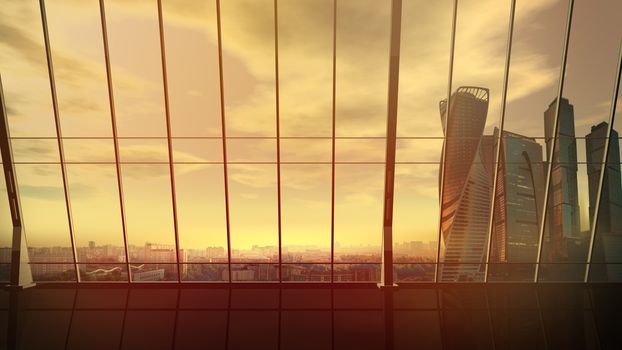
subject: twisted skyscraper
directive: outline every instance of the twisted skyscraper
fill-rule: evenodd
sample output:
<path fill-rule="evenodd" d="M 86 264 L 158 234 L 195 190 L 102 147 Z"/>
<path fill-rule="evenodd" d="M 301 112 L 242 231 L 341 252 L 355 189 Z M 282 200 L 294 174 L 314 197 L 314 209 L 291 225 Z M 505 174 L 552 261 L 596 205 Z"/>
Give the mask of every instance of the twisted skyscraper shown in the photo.
<path fill-rule="evenodd" d="M 461 87 L 451 96 L 449 113 L 446 99 L 440 102 L 440 112 L 445 138 L 445 160 L 441 167 L 443 192 L 441 200 L 441 232 L 445 247 L 440 270 L 440 279 L 446 281 L 479 280 L 483 275 L 483 264 L 489 230 L 490 203 L 492 182 L 490 164 L 484 160 L 491 156 L 485 154 L 483 133 L 489 104 L 489 89 L 477 87 Z"/>

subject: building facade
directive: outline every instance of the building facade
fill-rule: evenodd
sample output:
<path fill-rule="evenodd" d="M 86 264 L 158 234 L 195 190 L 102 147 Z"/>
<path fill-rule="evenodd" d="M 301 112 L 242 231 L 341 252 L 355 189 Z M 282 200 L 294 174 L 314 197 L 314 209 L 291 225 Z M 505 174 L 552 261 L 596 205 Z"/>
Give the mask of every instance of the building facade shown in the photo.
<path fill-rule="evenodd" d="M 592 259 L 593 263 L 591 276 L 592 280 L 622 280 L 622 265 L 604 265 L 605 262 L 614 263 L 622 263 L 622 189 L 620 163 L 619 135 L 616 131 L 612 130 L 609 146 L 608 157 L 604 175 L 604 180 L 602 189 Z M 590 228 L 594 223 L 594 217 L 602 164 L 604 159 L 605 142 L 607 141 L 608 123 L 602 122 L 599 124 L 591 127 L 591 132 L 586 135 L 586 154 L 589 197 Z"/>
<path fill-rule="evenodd" d="M 556 105 L 557 99 L 553 100 L 544 114 L 545 137 L 547 162 L 552 163 L 552 170 L 547 214 L 548 234 L 545 238 L 543 250 L 543 258 L 545 262 L 559 262 L 577 259 L 575 246 L 581 241 L 580 212 L 578 196 L 577 171 L 577 152 L 574 119 L 574 107 L 567 99 L 562 98 L 560 104 L 557 139 L 555 143 L 555 148 L 551 157 L 555 125 Z"/>
<path fill-rule="evenodd" d="M 492 183 L 491 170 L 485 163 L 486 154 L 482 146 L 484 129 L 487 115 L 489 100 L 489 89 L 477 87 L 460 87 L 452 96 L 449 109 L 446 100 L 440 102 L 440 112 L 445 138 L 445 160 L 441 167 L 444 188 L 441 200 L 441 228 L 444 247 L 439 274 L 441 281 L 466 281 L 482 280 L 484 271 L 483 266 L 489 228 L 490 204 Z"/>
<path fill-rule="evenodd" d="M 502 145 L 495 203 L 495 220 L 492 241 L 490 272 L 494 279 L 520 280 L 533 274 L 533 266 L 525 264 L 536 261 L 539 239 L 539 231 L 543 207 L 544 181 L 544 174 L 542 154 L 542 147 L 535 139 L 506 131 L 504 131 L 501 140 Z M 495 128 L 494 139 L 498 139 L 499 130 Z"/>

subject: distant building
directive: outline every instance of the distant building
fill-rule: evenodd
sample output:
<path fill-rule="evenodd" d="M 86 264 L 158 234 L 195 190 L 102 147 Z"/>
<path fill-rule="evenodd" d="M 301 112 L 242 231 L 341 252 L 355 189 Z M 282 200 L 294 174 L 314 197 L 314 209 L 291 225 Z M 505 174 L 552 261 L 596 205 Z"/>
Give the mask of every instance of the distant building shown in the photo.
<path fill-rule="evenodd" d="M 616 131 L 612 130 L 609 146 L 608 159 L 606 163 L 604 181 L 602 189 L 592 260 L 596 264 L 592 264 L 590 276 L 592 280 L 602 281 L 606 280 L 613 281 L 622 281 L 622 269 L 617 265 L 603 265 L 598 263 L 612 262 L 617 263 L 622 261 L 622 189 L 620 163 L 619 135 Z M 602 121 L 599 125 L 592 126 L 591 131 L 586 137 L 586 155 L 589 192 L 589 199 L 590 227 L 594 226 L 594 215 L 604 154 L 605 143 L 607 139 L 608 123 Z"/>
<path fill-rule="evenodd" d="M 153 267 L 163 269 L 167 275 L 175 276 L 175 280 L 177 277 L 177 257 L 174 245 L 169 245 L 146 243 L 145 245 L 135 261 L 142 263 L 147 263 Z M 183 276 L 187 273 L 187 264 L 183 264 L 188 260 L 184 249 L 180 249 L 179 251 L 180 265 L 180 269 Z"/>
<path fill-rule="evenodd" d="M 136 282 L 145 281 L 160 281 L 165 279 L 165 270 L 163 269 L 156 269 L 152 270 L 135 272 L 132 275 L 132 280 Z"/>
<path fill-rule="evenodd" d="M 544 198 L 544 174 L 542 154 L 542 147 L 535 139 L 506 131 L 504 131 L 501 140 L 502 145 L 496 195 L 495 220 L 492 240 L 491 263 L 532 263 L 536 261 L 539 241 L 539 234 Z M 492 265 L 490 271 L 501 278 L 505 277 L 515 280 L 523 276 L 533 275 L 533 267 L 508 264 L 510 265 Z M 499 130 L 495 128 L 494 139 L 498 140 Z"/>
<path fill-rule="evenodd" d="M 441 171 L 444 175 L 443 191 L 441 200 L 441 229 L 445 247 L 440 268 L 440 281 L 482 280 L 483 276 L 483 265 L 489 230 L 490 203 L 492 182 L 491 174 L 492 170 L 486 168 L 485 155 L 482 146 L 484 129 L 487 116 L 489 97 L 488 89 L 476 87 L 460 87 L 452 96 L 449 112 L 446 99 L 440 102 L 440 113 L 445 139 L 445 161 L 441 166 Z"/>
<path fill-rule="evenodd" d="M 332 276 L 334 282 L 376 282 L 380 281 L 380 266 L 377 264 L 354 264 L 350 265 L 344 265 L 336 266 Z M 331 282 L 331 271 L 329 265 L 283 265 L 283 279 L 286 281 L 309 282 Z"/>
<path fill-rule="evenodd" d="M 544 176 L 542 156 L 542 147 L 535 139 L 509 132 L 503 131 L 502 146 L 497 188 L 497 208 L 493 241 L 493 260 L 500 262 L 532 262 L 536 260 L 539 237 L 540 217 L 543 207 Z"/>
<path fill-rule="evenodd" d="M 213 258 L 226 257 L 226 253 L 224 247 L 208 247 L 205 249 L 206 257 L 209 258 Z"/>
<path fill-rule="evenodd" d="M 609 146 L 608 160 L 605 170 L 605 180 L 603 184 L 597 228 L 600 232 L 604 232 L 614 234 L 622 234 L 622 191 L 620 161 L 620 156 L 619 137 L 616 131 L 612 130 Z M 603 122 L 595 126 L 592 126 L 591 131 L 586 137 L 586 152 L 587 170 L 589 190 L 589 209 L 591 224 L 593 220 L 600 176 L 604 153 L 605 143 L 607 136 L 608 123 Z"/>
<path fill-rule="evenodd" d="M 256 279 L 256 275 L 254 270 L 246 269 L 233 269 L 231 272 L 231 277 L 233 281 L 255 281 Z M 223 280 L 228 280 L 228 271 L 223 269 L 222 273 L 223 277 L 222 275 Z"/>
<path fill-rule="evenodd" d="M 577 172 L 577 152 L 574 122 L 574 109 L 567 99 L 562 98 L 560 104 L 557 141 L 552 158 L 549 159 L 554 136 L 556 105 L 556 98 L 544 113 L 545 137 L 547 152 L 547 161 L 553 164 L 552 177 L 550 187 L 547 219 L 548 223 L 548 235 L 543 248 L 544 253 L 543 257 L 544 261 L 555 262 L 573 260 L 581 258 L 570 256 L 568 244 L 581 239 L 580 220 L 580 211 L 578 197 Z"/>

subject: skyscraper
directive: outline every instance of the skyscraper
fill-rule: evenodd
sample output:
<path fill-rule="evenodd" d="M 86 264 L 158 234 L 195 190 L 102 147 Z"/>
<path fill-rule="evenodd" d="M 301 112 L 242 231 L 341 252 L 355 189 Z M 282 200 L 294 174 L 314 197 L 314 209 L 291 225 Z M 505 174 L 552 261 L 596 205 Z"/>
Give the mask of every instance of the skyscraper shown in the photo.
<path fill-rule="evenodd" d="M 536 139 L 505 131 L 501 140 L 502 147 L 497 185 L 494 229 L 492 239 L 491 263 L 532 263 L 536 260 L 539 238 L 539 230 L 543 206 L 544 182 L 544 177 L 542 157 L 542 147 Z M 518 280 L 531 277 L 534 269 L 528 265 L 504 265 L 491 265 L 490 273 L 497 276 L 492 278 Z M 498 139 L 499 130 L 495 128 L 494 139 Z"/>
<path fill-rule="evenodd" d="M 609 146 L 609 150 L 601 196 L 593 255 L 592 261 L 596 263 L 612 262 L 616 263 L 622 261 L 622 191 L 620 161 L 619 137 L 616 131 L 612 130 Z M 605 143 L 607 139 L 608 123 L 603 122 L 592 127 L 590 133 L 586 135 L 586 154 L 589 191 L 589 204 L 590 222 L 591 228 L 594 223 L 594 214 L 604 153 Z M 603 265 L 593 264 L 591 274 L 592 280 L 603 280 L 618 281 L 622 280 L 622 268 L 618 265 Z"/>
<path fill-rule="evenodd" d="M 491 169 L 486 168 L 482 146 L 483 132 L 487 115 L 489 100 L 489 89 L 477 87 L 461 87 L 452 95 L 449 113 L 446 99 L 440 102 L 440 112 L 445 137 L 445 162 L 441 166 L 441 172 L 444 172 L 443 194 L 441 200 L 441 230 L 445 247 L 439 276 L 442 281 L 477 280 L 483 278 L 483 267 L 481 263 L 484 259 L 487 240 L 490 209 L 490 199 L 492 180 L 490 175 Z"/>
<path fill-rule="evenodd" d="M 618 133 L 612 129 L 607 164 L 605 168 L 605 175 L 601 198 L 597 229 L 602 232 L 622 234 L 622 191 L 620 161 L 620 153 Z M 586 150 L 587 170 L 589 190 L 589 209 L 591 224 L 593 224 L 595 205 L 602 163 L 603 161 L 605 143 L 607 136 L 608 123 L 602 122 L 599 124 L 591 127 L 591 132 L 586 135 Z"/>
<path fill-rule="evenodd" d="M 567 99 L 562 98 L 560 104 L 557 139 L 552 158 L 549 158 L 554 136 L 556 98 L 544 113 L 545 139 L 547 151 L 547 161 L 553 165 L 548 207 L 548 217 L 549 229 L 543 257 L 546 261 L 563 261 L 569 259 L 568 240 L 580 239 L 580 214 L 578 200 L 577 169 L 577 153 L 574 122 L 574 109 Z"/>

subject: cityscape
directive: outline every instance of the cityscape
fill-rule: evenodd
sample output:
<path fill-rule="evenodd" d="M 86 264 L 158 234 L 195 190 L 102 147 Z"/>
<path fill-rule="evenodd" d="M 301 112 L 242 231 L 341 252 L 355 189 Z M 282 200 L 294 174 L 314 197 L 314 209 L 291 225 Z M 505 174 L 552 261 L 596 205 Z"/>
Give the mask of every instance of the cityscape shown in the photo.
<path fill-rule="evenodd" d="M 610 0 L 411 0 L 0 0 L 0 325 L 0 349 L 186 349 L 373 350 L 622 349 L 622 54 L 622 1 Z"/>
<path fill-rule="evenodd" d="M 452 108 L 447 119 L 446 100 L 441 101 L 440 111 L 446 138 L 441 230 L 446 248 L 441 256 L 440 279 L 444 281 L 483 281 L 486 269 L 483 263 L 486 259 L 497 140 L 501 139 L 500 161 L 497 178 L 489 273 L 492 280 L 528 281 L 533 279 L 537 260 L 541 261 L 541 275 L 547 280 L 581 280 L 587 259 L 590 231 L 581 231 L 578 183 L 578 164 L 573 105 L 564 97 L 560 101 L 557 138 L 554 143 L 556 99 L 552 101 L 544 113 L 545 148 L 534 138 L 504 130 L 500 137 L 496 127 L 493 135 L 483 135 L 488 107 L 489 89 L 475 87 L 460 87 L 452 96 Z M 622 189 L 621 184 L 618 133 L 613 129 L 609 150 L 593 256 L 594 262 L 613 262 L 622 259 Z M 607 122 L 603 121 L 591 127 L 591 132 L 585 136 L 590 215 L 589 227 L 593 226 L 594 210 L 608 127 Z M 618 280 L 622 277 L 618 265 L 599 265 L 593 273 L 596 280 Z M 540 260 L 538 253 L 548 165 L 552 167 L 548 206 Z M 556 148 L 550 159 L 552 145 Z"/>
<path fill-rule="evenodd" d="M 439 181 L 443 181 L 441 220 L 442 243 L 438 271 L 440 282 L 483 281 L 487 272 L 491 281 L 530 281 L 536 270 L 548 165 L 552 164 L 552 177 L 540 261 L 542 278 L 554 280 L 579 280 L 583 273 L 590 243 L 590 230 L 582 230 L 578 194 L 578 164 L 573 105 L 565 98 L 561 99 L 557 141 L 553 142 L 556 99 L 543 111 L 544 140 L 504 130 L 501 136 L 497 127 L 488 135 L 483 133 L 488 111 L 489 90 L 481 87 L 460 87 L 453 93 L 448 118 L 446 99 L 440 102 L 440 114 L 445 138 L 445 161 L 439 170 Z M 183 281 L 229 281 L 229 275 L 232 281 L 274 281 L 279 279 L 279 247 L 254 245 L 249 249 L 231 249 L 231 272 L 226 247 L 184 248 L 175 255 L 175 246 L 148 242 L 143 246 L 129 245 L 127 251 L 133 281 L 175 281 L 179 272 Z M 354 282 L 379 282 L 381 261 L 380 246 L 341 246 L 336 242 L 334 273 L 331 269 L 330 249 L 313 245 L 282 246 L 281 277 L 284 281 Z M 622 257 L 622 193 L 618 133 L 612 130 L 593 256 L 593 278 L 600 280 L 617 280 L 622 278 L 622 270 L 619 265 L 601 263 L 621 261 Z M 405 241 L 394 244 L 395 279 L 403 282 L 432 281 L 436 272 L 437 241 Z M 92 240 L 87 247 L 77 247 L 77 261 L 82 279 L 120 281 L 128 280 L 123 246 L 98 245 Z M 40 280 L 71 280 L 76 278 L 71 247 L 29 247 L 29 255 L 33 276 Z M 592 126 L 590 134 L 584 135 L 589 198 L 589 222 L 582 227 L 592 227 L 603 152 L 607 136 L 608 123 L 603 121 Z M 498 139 L 501 143 L 490 248 L 489 264 L 486 268 L 496 151 Z M 9 261 L 10 248 L 2 248 L 0 252 L 2 261 Z M 554 143 L 553 159 L 547 158 Z"/>
<path fill-rule="evenodd" d="M 77 247 L 77 259 L 81 277 L 87 281 L 127 281 L 127 266 L 125 262 L 125 251 L 123 247 L 108 245 L 98 245 L 94 242 L 89 242 L 89 247 Z M 295 282 L 331 282 L 330 250 L 311 246 L 284 246 L 282 253 L 283 280 Z M 176 281 L 178 271 L 174 245 L 166 245 L 147 243 L 142 247 L 128 245 L 128 251 L 133 281 Z M 332 276 L 335 282 L 378 282 L 380 277 L 380 247 L 366 246 L 340 247 L 341 254 L 335 256 L 335 270 Z M 226 247 L 208 247 L 204 249 L 179 249 L 181 280 L 194 281 L 228 281 L 228 260 Z M 231 280 L 236 281 L 278 281 L 278 246 L 254 246 L 248 250 L 232 250 L 232 262 Z M 415 241 L 395 244 L 395 261 L 398 266 L 396 271 L 402 280 L 425 281 L 433 278 L 434 269 L 433 265 L 437 242 L 428 242 Z M 49 247 L 39 248 L 29 247 L 29 256 L 33 277 L 43 281 L 69 281 L 75 279 L 75 269 L 72 262 L 73 256 L 71 247 Z M 10 248 L 0 248 L 0 261 L 10 261 Z M 411 264 L 418 265 L 412 269 Z"/>

